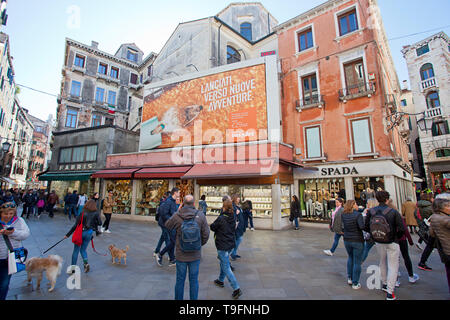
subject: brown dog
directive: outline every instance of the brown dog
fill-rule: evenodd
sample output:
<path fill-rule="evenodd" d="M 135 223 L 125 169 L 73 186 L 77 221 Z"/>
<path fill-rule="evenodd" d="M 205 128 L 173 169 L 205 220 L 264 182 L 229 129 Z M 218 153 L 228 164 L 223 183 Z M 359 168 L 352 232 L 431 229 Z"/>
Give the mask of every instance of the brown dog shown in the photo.
<path fill-rule="evenodd" d="M 55 255 L 51 255 L 46 258 L 41 258 L 35 257 L 31 258 L 25 262 L 27 274 L 27 279 L 29 284 L 32 283 L 32 279 L 34 276 L 37 280 L 37 289 L 39 289 L 42 278 L 43 271 L 45 271 L 47 279 L 50 281 L 49 286 L 50 284 L 49 292 L 53 291 L 56 283 L 57 276 L 59 276 L 61 272 L 63 259 L 59 256 Z"/>
<path fill-rule="evenodd" d="M 119 260 L 119 264 L 121 264 L 121 258 L 125 259 L 124 260 L 124 264 L 126 265 L 126 262 L 127 252 L 129 248 L 129 246 L 126 246 L 126 249 L 124 250 L 118 248 L 111 244 L 108 248 L 109 248 L 111 255 L 112 259 L 112 263 L 115 264 L 115 259 L 118 258 Z"/>

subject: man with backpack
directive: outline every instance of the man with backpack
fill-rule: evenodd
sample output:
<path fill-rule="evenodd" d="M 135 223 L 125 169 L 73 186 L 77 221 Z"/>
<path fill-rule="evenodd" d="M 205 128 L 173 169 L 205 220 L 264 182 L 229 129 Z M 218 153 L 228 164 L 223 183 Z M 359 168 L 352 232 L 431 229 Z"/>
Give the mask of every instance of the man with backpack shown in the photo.
<path fill-rule="evenodd" d="M 371 237 L 377 244 L 377 249 L 380 256 L 380 269 L 382 285 L 382 290 L 387 292 L 386 300 L 397 300 L 394 291 L 397 278 L 399 265 L 400 247 L 397 241 L 405 234 L 405 228 L 400 213 L 387 205 L 390 195 L 387 191 L 377 191 L 376 198 L 380 205 L 368 210 L 365 222 L 365 231 L 370 233 Z"/>
<path fill-rule="evenodd" d="M 194 207 L 194 197 L 188 194 L 184 199 L 182 206 L 165 224 L 166 228 L 170 230 L 176 230 L 176 272 L 175 300 L 183 300 L 184 290 L 184 285 L 188 268 L 189 270 L 190 300 L 197 300 L 199 288 L 198 280 L 199 268 L 201 256 L 201 247 L 206 244 L 209 238 L 209 227 L 205 215 Z"/>

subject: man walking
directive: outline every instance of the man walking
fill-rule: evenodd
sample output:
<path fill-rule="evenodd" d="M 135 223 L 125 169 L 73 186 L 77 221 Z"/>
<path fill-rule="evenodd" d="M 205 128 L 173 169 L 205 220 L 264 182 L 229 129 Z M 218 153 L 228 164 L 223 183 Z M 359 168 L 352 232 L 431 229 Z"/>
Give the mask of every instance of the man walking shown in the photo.
<path fill-rule="evenodd" d="M 180 192 L 178 188 L 174 187 L 171 191 L 171 195 L 165 200 L 159 210 L 160 215 L 158 220 L 158 224 L 163 230 L 166 234 L 167 240 L 165 248 L 161 252 L 156 255 L 156 261 L 159 266 L 162 266 L 162 258 L 166 252 L 168 253 L 170 259 L 169 266 L 175 266 L 175 256 L 174 252 L 175 246 L 175 241 L 176 231 L 168 229 L 165 224 L 173 215 L 177 211 L 179 206 L 176 202 L 176 199 L 180 196 Z"/>
<path fill-rule="evenodd" d="M 201 254 L 201 246 L 205 245 L 209 238 L 209 227 L 205 215 L 194 207 L 194 197 L 188 194 L 184 199 L 182 206 L 165 224 L 167 230 L 175 230 L 176 236 L 176 273 L 175 300 L 183 300 L 185 279 L 186 279 L 187 270 L 189 270 L 190 300 L 198 300 L 199 285 L 198 281 L 199 269 Z"/>
<path fill-rule="evenodd" d="M 397 278 L 399 265 L 400 247 L 397 241 L 405 234 L 405 228 L 400 213 L 387 205 L 390 195 L 387 191 L 377 191 L 376 198 L 380 205 L 368 211 L 365 223 L 365 230 L 371 234 L 373 240 L 377 243 L 376 247 L 380 256 L 380 269 L 382 285 L 382 290 L 387 292 L 386 300 L 397 300 L 394 291 Z"/>
<path fill-rule="evenodd" d="M 168 244 L 168 236 L 164 230 L 162 226 L 160 226 L 161 230 L 161 235 L 153 254 L 153 257 L 156 257 L 160 250 L 163 243 L 166 243 L 166 247 Z M 171 196 L 171 192 L 166 192 L 160 200 L 160 203 L 156 210 L 155 219 L 158 223 L 159 222 L 160 214 L 160 208 L 167 198 Z"/>
<path fill-rule="evenodd" d="M 76 209 L 78 202 L 78 197 L 77 190 L 73 190 L 73 193 L 69 195 L 68 200 L 68 208 L 69 220 L 71 220 L 71 214 L 73 214 L 75 218 L 77 217 L 77 213 Z"/>
<path fill-rule="evenodd" d="M 52 192 L 48 195 L 47 202 L 47 210 L 49 213 L 49 217 L 52 218 L 53 218 L 54 214 L 53 213 L 54 206 L 59 202 L 59 198 L 57 194 L 56 194 L 54 190 L 52 190 Z"/>

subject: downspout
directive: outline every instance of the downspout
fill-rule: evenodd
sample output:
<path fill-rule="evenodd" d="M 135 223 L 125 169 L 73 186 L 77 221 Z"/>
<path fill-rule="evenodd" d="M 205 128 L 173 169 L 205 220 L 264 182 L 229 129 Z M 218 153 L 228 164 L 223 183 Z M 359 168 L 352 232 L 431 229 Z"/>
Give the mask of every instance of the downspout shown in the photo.
<path fill-rule="evenodd" d="M 220 25 L 218 29 L 218 59 L 217 66 L 220 66 L 220 30 L 222 26 L 222 23 L 220 23 Z"/>

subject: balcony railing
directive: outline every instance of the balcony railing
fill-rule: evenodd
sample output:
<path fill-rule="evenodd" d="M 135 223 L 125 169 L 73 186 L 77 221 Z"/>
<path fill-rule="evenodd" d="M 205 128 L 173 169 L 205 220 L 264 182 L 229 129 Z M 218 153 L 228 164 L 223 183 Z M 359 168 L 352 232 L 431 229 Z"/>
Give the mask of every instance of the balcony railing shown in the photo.
<path fill-rule="evenodd" d="M 339 98 L 342 102 L 343 101 L 354 99 L 365 96 L 369 96 L 370 97 L 375 91 L 375 87 L 374 83 L 370 82 L 361 82 L 357 84 L 350 86 L 347 87 L 339 90 Z"/>
<path fill-rule="evenodd" d="M 443 107 L 438 107 L 434 108 L 428 109 L 425 111 L 425 117 L 428 118 L 432 118 L 441 117 L 443 115 L 442 108 Z"/>
<path fill-rule="evenodd" d="M 431 78 L 421 81 L 419 84 L 421 92 L 422 92 L 430 88 L 438 87 L 437 79 L 434 77 L 432 78 Z"/>
<path fill-rule="evenodd" d="M 74 64 L 71 69 L 72 71 L 76 71 L 80 72 L 84 74 L 86 72 L 86 68 L 85 67 L 81 67 Z"/>
<path fill-rule="evenodd" d="M 301 99 L 296 101 L 296 108 L 299 112 L 302 110 L 316 107 L 320 108 L 324 107 L 325 103 L 323 99 L 324 95 L 313 95 L 309 97 L 304 97 Z"/>

